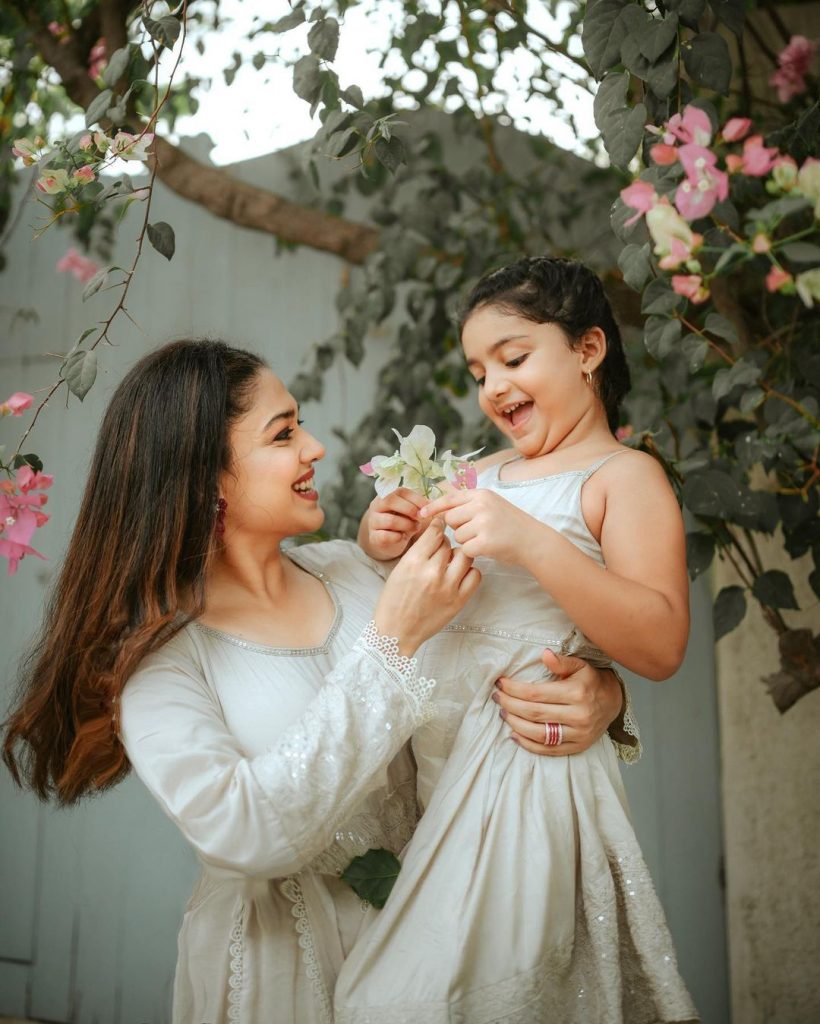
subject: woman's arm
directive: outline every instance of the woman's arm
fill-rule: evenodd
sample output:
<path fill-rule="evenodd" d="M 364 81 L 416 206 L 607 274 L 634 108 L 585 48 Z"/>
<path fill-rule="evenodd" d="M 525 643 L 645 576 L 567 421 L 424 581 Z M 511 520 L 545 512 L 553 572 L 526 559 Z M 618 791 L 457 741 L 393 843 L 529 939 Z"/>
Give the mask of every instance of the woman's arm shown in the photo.
<path fill-rule="evenodd" d="M 382 782 L 384 770 L 428 712 L 432 682 L 417 677 L 415 663 L 392 652 L 388 643 L 370 628 L 340 662 L 305 713 L 276 739 L 268 753 L 248 758 L 225 723 L 217 703 L 191 659 L 161 650 L 127 684 L 121 703 L 121 735 L 128 757 L 140 778 L 206 863 L 251 876 L 284 877 L 301 869 L 332 843 L 335 829 L 349 817 L 363 797 Z"/>

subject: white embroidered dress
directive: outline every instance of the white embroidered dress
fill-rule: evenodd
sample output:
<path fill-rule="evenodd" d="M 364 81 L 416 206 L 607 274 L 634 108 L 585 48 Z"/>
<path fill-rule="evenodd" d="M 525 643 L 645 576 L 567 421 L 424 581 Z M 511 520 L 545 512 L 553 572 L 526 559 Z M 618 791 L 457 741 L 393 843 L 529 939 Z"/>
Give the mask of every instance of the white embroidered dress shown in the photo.
<path fill-rule="evenodd" d="M 353 858 L 376 846 L 401 851 L 416 822 L 415 776 L 406 740 L 428 713 L 432 683 L 417 676 L 413 663 L 396 655 L 367 626 L 383 581 L 355 545 L 339 541 L 293 549 L 291 559 L 326 582 L 335 603 L 335 621 L 323 646 L 289 650 L 249 643 L 194 623 L 145 660 L 126 686 L 121 703 L 121 734 L 129 759 L 138 775 L 194 847 L 204 868 L 182 921 L 174 996 L 173 1024 L 260 1024 L 329 1024 L 332 1018 L 332 989 L 339 968 L 365 918 L 360 900 L 337 876 Z"/>
<path fill-rule="evenodd" d="M 491 696 L 500 674 L 531 681 L 545 675 L 540 658 L 544 646 L 602 663 L 606 662 L 526 570 L 478 558 L 483 580 L 476 594 L 450 625 L 424 645 L 419 668 L 438 679 L 436 702 L 439 713 L 416 732 L 412 745 L 418 767 L 418 792 L 424 814 L 402 858 L 402 869 L 384 910 L 368 912 L 368 926 L 342 968 L 336 990 L 336 1024 L 658 1024 L 698 1018 L 676 966 L 672 942 L 629 818 L 613 744 L 606 735 L 583 753 L 566 757 L 536 757 L 514 744 Z M 499 481 L 499 467 L 488 468 L 478 481 L 567 537 L 590 557 L 603 564 L 600 548 L 585 523 L 581 509 L 581 488 L 604 460 L 585 470 L 517 483 Z"/>

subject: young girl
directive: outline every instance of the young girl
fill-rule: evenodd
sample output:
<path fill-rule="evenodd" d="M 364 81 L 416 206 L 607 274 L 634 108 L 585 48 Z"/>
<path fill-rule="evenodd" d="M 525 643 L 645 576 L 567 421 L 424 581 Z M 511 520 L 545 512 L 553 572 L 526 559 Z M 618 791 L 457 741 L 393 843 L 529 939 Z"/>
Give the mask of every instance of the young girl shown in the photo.
<path fill-rule="evenodd" d="M 544 724 L 519 724 L 519 703 L 499 690 L 498 677 L 532 674 L 543 646 L 604 663 L 611 657 L 641 675 L 662 680 L 678 669 L 689 632 L 683 525 L 678 507 L 660 466 L 649 456 L 620 446 L 613 436 L 629 376 L 617 327 L 598 278 L 579 263 L 535 257 L 521 260 L 483 278 L 469 297 L 461 326 L 462 342 L 483 410 L 514 447 L 480 463 L 479 489 L 451 493 L 422 507 L 406 492 L 372 503 L 360 536 L 374 557 L 396 557 L 434 515 L 443 515 L 455 541 L 484 575 L 474 600 L 423 650 L 421 670 L 447 682 L 437 695 L 445 710 L 414 737 L 423 815 L 388 903 L 361 938 L 341 971 L 336 991 L 337 1024 L 451 1024 L 542 1024 L 654 1024 L 698 1019 L 676 966 L 672 943 L 629 819 L 613 746 L 606 737 L 572 757 L 528 758 L 520 746 L 550 745 L 558 754 L 573 753 L 572 728 L 554 724 L 560 709 L 544 705 Z M 510 743 L 508 724 L 527 738 Z"/>

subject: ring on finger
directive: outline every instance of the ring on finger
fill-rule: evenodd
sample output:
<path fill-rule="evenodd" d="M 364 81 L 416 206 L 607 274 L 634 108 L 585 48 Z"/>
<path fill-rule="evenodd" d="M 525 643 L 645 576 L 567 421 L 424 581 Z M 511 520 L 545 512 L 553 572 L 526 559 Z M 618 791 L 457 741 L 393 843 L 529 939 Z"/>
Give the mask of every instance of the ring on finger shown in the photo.
<path fill-rule="evenodd" d="M 549 746 L 556 746 L 561 744 L 563 740 L 563 725 L 559 723 L 547 722 L 545 725 L 545 737 L 543 741 L 544 745 Z"/>

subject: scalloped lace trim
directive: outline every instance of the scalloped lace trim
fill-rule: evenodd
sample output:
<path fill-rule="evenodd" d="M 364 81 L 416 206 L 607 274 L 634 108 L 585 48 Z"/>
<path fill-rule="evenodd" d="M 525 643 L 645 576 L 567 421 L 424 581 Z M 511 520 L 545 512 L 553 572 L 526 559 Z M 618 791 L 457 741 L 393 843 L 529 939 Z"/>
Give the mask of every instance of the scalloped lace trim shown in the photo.
<path fill-rule="evenodd" d="M 356 646 L 366 651 L 369 655 L 374 656 L 387 668 L 400 684 L 404 692 L 410 700 L 417 714 L 424 719 L 428 718 L 432 712 L 430 699 L 436 684 L 435 680 L 418 676 L 417 671 L 418 664 L 417 659 L 399 655 L 399 638 L 384 636 L 378 632 L 375 623 L 371 619 L 356 642 Z"/>
<path fill-rule="evenodd" d="M 623 730 L 635 739 L 635 745 L 626 744 L 613 739 L 612 741 L 615 747 L 617 755 L 624 763 L 633 764 L 639 760 L 642 754 L 642 746 L 640 736 L 640 731 L 628 688 L 623 683 L 623 690 L 625 697 L 625 704 L 623 716 Z"/>
<path fill-rule="evenodd" d="M 240 1022 L 244 967 L 244 929 L 242 911 L 231 932 L 229 950 L 231 959 L 230 965 L 228 1005 L 228 1021 L 233 1022 Z"/>
<path fill-rule="evenodd" d="M 298 935 L 298 943 L 302 951 L 302 959 L 307 975 L 313 987 L 322 1024 L 333 1024 L 333 1008 L 317 958 L 315 945 L 305 900 L 298 881 L 294 876 L 281 881 L 279 888 L 283 895 L 294 904 L 290 910 L 295 920 L 295 928 Z"/>

